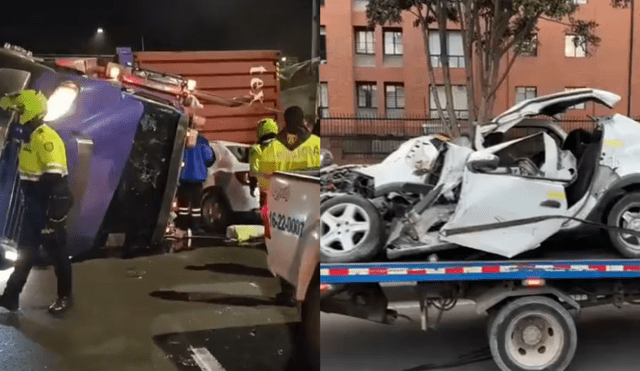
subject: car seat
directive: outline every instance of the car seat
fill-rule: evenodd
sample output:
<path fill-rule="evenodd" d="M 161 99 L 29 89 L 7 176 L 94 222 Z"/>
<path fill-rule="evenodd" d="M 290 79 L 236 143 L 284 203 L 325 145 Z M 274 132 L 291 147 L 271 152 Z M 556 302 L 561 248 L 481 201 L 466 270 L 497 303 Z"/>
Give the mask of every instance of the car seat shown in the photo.
<path fill-rule="evenodd" d="M 562 146 L 562 150 L 569 150 L 575 157 L 577 162 L 582 156 L 584 151 L 588 145 L 594 142 L 592 134 L 587 131 L 583 129 L 577 129 L 570 132 L 564 142 Z"/>
<path fill-rule="evenodd" d="M 580 200 L 587 192 L 594 177 L 601 150 L 601 142 L 600 144 L 601 133 L 594 133 L 597 135 L 589 135 L 591 143 L 587 144 L 582 143 L 577 146 L 577 151 L 580 155 L 576 157 L 577 163 L 577 177 L 575 181 L 565 188 L 568 207 L 572 206 Z"/>

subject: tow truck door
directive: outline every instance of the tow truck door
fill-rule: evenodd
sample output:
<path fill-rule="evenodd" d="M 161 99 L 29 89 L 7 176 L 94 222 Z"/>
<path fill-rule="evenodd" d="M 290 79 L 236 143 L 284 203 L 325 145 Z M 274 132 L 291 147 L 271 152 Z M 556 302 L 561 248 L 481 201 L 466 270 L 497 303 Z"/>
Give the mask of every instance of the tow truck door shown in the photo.
<path fill-rule="evenodd" d="M 540 243 L 558 231 L 565 219 L 557 218 L 540 220 L 540 216 L 564 216 L 567 212 L 567 204 L 564 186 L 566 182 L 561 180 L 545 178 L 545 174 L 535 177 L 525 177 L 517 174 L 517 169 L 513 169 L 514 161 L 522 157 L 537 159 L 539 168 L 543 168 L 545 160 L 554 163 L 555 159 L 549 156 L 558 156 L 557 148 L 553 145 L 553 139 L 543 132 L 528 137 L 498 145 L 479 152 L 493 153 L 501 159 L 496 171 L 485 172 L 474 170 L 468 165 L 465 169 L 459 202 L 453 215 L 441 230 L 445 241 L 510 258 L 528 250 L 538 247 Z"/>
<path fill-rule="evenodd" d="M 10 112 L 0 110 L 0 226 L 0 239 L 6 238 L 17 242 L 23 209 L 19 189 L 19 179 L 17 171 L 18 153 L 20 144 L 16 141 L 6 141 L 14 115 Z M 22 90 L 27 86 L 31 75 L 29 71 L 5 68 L 0 68 L 0 98 L 6 94 Z"/>
<path fill-rule="evenodd" d="M 319 178 L 303 175 L 303 172 L 296 172 L 296 174 L 276 172 L 272 177 L 267 198 L 268 212 L 268 226 L 271 235 L 265 239 L 268 254 L 267 259 L 271 271 L 291 283 L 297 282 L 302 256 L 307 246 L 301 246 L 305 235 L 310 229 L 314 227 L 313 223 L 319 219 L 320 210 L 319 199 L 320 189 Z"/>

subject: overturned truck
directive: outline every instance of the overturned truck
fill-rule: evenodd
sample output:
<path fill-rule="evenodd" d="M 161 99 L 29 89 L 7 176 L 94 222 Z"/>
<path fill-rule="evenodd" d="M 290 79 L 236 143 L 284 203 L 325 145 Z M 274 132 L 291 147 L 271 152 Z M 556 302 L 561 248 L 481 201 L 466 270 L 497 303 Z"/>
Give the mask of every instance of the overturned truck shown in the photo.
<path fill-rule="evenodd" d="M 106 245 L 133 247 L 155 248 L 163 246 L 170 227 L 170 216 L 179 176 L 186 139 L 189 133 L 203 121 L 193 113 L 200 105 L 195 96 L 193 82 L 181 78 L 111 63 L 98 63 L 94 60 L 76 61 L 69 63 L 48 63 L 33 57 L 21 48 L 6 45 L 0 52 L 0 95 L 23 89 L 41 90 L 49 99 L 49 108 L 45 121 L 58 132 L 66 144 L 69 170 L 69 179 L 75 201 L 68 220 L 68 244 L 70 253 L 77 258 L 89 257 Z M 23 203 L 17 171 L 18 152 L 20 147 L 20 126 L 13 123 L 10 114 L 2 112 L 0 118 L 3 140 L 0 155 L 0 237 L 4 246 L 17 246 L 22 223 Z"/>

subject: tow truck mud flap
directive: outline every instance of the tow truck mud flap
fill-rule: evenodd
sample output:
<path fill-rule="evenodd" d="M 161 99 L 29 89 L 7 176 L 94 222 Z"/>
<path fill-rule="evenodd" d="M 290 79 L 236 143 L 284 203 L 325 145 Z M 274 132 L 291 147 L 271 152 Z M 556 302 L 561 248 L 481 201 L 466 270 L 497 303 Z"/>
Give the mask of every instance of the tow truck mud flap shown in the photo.
<path fill-rule="evenodd" d="M 392 322 L 395 317 L 395 312 L 387 310 L 388 300 L 378 283 L 368 284 L 351 284 L 343 291 L 333 296 L 327 297 L 321 300 L 321 311 L 329 313 L 343 314 L 349 316 L 386 324 Z"/>

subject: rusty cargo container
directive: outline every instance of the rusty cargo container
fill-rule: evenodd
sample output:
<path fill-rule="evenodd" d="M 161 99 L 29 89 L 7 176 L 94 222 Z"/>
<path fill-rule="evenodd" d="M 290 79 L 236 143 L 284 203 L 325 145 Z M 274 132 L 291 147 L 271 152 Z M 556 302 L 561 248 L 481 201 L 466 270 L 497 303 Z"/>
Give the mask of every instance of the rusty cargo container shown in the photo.
<path fill-rule="evenodd" d="M 262 96 L 262 102 L 256 100 L 250 105 L 231 108 L 204 103 L 204 108 L 197 114 L 206 118 L 206 124 L 203 132 L 209 140 L 221 140 L 245 143 L 253 143 L 257 141 L 256 125 L 259 120 L 266 117 L 271 117 L 282 123 L 282 118 L 279 70 L 280 51 L 234 51 L 158 52 L 135 52 L 136 59 L 141 68 L 172 74 L 180 75 L 187 79 L 196 80 L 198 90 L 226 98 L 249 96 Z"/>

